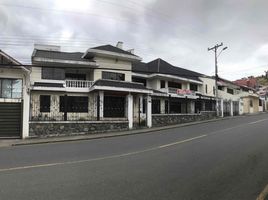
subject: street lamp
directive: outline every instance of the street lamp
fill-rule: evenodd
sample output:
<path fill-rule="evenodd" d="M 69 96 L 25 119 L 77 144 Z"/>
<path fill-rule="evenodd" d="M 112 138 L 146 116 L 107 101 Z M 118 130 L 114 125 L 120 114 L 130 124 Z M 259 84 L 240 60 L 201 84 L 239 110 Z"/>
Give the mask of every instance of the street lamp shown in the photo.
<path fill-rule="evenodd" d="M 208 48 L 208 52 L 209 51 L 213 50 L 215 55 L 215 89 L 216 105 L 216 115 L 219 116 L 219 109 L 218 94 L 218 68 L 217 63 L 218 63 L 217 59 L 223 51 L 227 49 L 229 47 L 225 47 L 220 51 L 219 55 L 217 52 L 218 48 L 224 45 L 223 44 L 223 43 L 219 44 L 216 44 L 214 47 Z"/>

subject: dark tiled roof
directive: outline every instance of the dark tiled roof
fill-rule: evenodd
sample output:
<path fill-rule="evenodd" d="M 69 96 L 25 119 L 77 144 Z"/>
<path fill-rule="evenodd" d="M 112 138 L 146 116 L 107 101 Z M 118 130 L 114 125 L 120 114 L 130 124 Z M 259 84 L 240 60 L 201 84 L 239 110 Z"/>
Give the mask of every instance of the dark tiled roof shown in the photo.
<path fill-rule="evenodd" d="M 63 84 L 59 83 L 46 83 L 40 82 L 36 82 L 35 81 L 34 86 L 49 87 L 63 87 Z"/>
<path fill-rule="evenodd" d="M 203 76 L 204 75 L 193 71 L 178 67 L 174 66 L 167 62 L 161 59 L 157 59 L 145 64 L 147 63 L 140 62 L 134 63 L 132 67 L 133 71 L 134 72 L 147 73 L 145 74 L 156 73 L 167 74 L 172 75 L 176 75 L 182 77 L 191 79 L 199 81 L 201 80 L 197 77 Z"/>
<path fill-rule="evenodd" d="M 78 52 L 64 52 L 52 51 L 40 50 L 36 50 L 34 57 L 39 57 L 53 59 L 69 60 L 76 61 L 93 61 L 91 60 L 82 58 L 83 54 L 84 53 Z"/>
<path fill-rule="evenodd" d="M 130 82 L 120 81 L 111 80 L 107 80 L 101 79 L 102 80 L 97 80 L 94 84 L 93 86 L 102 86 L 115 87 L 128 88 L 133 89 L 137 89 L 148 90 L 143 84 Z"/>
<path fill-rule="evenodd" d="M 101 50 L 113 52 L 118 53 L 125 54 L 135 56 L 137 56 L 129 52 L 116 47 L 111 45 L 102 45 L 104 46 L 99 46 L 91 48 L 92 49 Z"/>

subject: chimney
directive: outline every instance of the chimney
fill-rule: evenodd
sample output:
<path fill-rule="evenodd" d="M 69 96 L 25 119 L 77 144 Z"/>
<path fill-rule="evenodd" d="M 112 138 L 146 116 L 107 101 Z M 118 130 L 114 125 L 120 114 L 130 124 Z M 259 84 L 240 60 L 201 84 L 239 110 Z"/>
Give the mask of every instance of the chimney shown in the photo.
<path fill-rule="evenodd" d="M 123 49 L 123 42 L 119 41 L 118 40 L 116 47 L 122 49 Z"/>
<path fill-rule="evenodd" d="M 130 49 L 126 51 L 129 52 L 132 54 L 134 54 L 134 49 Z"/>

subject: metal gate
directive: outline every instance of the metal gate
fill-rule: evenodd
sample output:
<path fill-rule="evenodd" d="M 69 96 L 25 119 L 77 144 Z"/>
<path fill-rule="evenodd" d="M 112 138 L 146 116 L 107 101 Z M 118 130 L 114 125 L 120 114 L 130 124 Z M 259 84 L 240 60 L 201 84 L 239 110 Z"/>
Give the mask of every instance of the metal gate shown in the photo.
<path fill-rule="evenodd" d="M 230 101 L 223 101 L 223 112 L 224 116 L 230 116 Z"/>
<path fill-rule="evenodd" d="M 0 106 L 0 137 L 21 137 L 22 111 L 21 103 L 2 103 L 1 101 Z"/>
<path fill-rule="evenodd" d="M 104 117 L 118 118 L 122 118 L 125 117 L 125 97 L 117 96 L 104 96 Z"/>
<path fill-rule="evenodd" d="M 233 115 L 235 116 L 239 115 L 239 101 L 233 101 Z"/>

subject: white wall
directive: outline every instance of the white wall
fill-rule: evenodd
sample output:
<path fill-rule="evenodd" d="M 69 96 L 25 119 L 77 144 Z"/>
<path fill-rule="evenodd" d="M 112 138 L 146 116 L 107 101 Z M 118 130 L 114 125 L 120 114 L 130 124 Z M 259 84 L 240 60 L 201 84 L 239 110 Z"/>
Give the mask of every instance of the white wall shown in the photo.
<path fill-rule="evenodd" d="M 99 68 L 107 68 L 107 70 L 105 69 L 95 69 L 94 72 L 94 81 L 102 78 L 102 71 L 108 71 L 117 73 L 121 73 L 125 74 L 125 81 L 127 81 L 131 82 L 132 80 L 132 71 L 131 73 L 132 66 L 131 62 L 127 61 L 124 61 L 111 58 L 95 57 L 95 61 L 99 64 Z M 117 70 L 112 70 L 115 69 Z"/>

